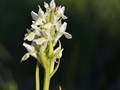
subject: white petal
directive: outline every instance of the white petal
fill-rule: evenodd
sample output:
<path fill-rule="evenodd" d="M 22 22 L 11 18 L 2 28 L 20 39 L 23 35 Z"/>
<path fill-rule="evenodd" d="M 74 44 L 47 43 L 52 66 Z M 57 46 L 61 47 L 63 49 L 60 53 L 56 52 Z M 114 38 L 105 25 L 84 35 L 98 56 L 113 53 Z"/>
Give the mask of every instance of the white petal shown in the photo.
<path fill-rule="evenodd" d="M 64 49 L 62 47 L 62 49 L 59 54 L 58 58 L 61 58 L 62 57 L 62 53 Z"/>
<path fill-rule="evenodd" d="M 31 33 L 28 33 L 24 39 L 25 40 L 32 41 L 35 37 L 35 33 L 33 32 L 29 32 Z"/>
<path fill-rule="evenodd" d="M 50 2 L 50 7 L 53 8 L 57 7 L 56 6 L 55 1 L 53 0 Z"/>
<path fill-rule="evenodd" d="M 61 5 L 60 7 L 58 7 L 57 13 L 59 17 L 62 17 L 62 19 L 67 19 L 67 16 L 64 15 L 65 8 L 64 5 L 61 9 Z"/>
<path fill-rule="evenodd" d="M 48 3 L 44 2 L 44 6 L 46 9 L 50 7 L 49 6 Z"/>
<path fill-rule="evenodd" d="M 53 23 L 55 26 L 58 22 L 59 16 L 58 18 L 55 14 L 54 17 Z"/>
<path fill-rule="evenodd" d="M 38 59 L 37 55 L 35 54 L 37 53 L 30 53 L 30 55 L 34 57 L 36 59 Z"/>
<path fill-rule="evenodd" d="M 64 13 L 65 9 L 64 5 L 61 9 L 62 13 Z"/>
<path fill-rule="evenodd" d="M 64 15 L 62 15 L 62 18 L 65 19 L 63 20 L 68 19 L 68 17 Z"/>
<path fill-rule="evenodd" d="M 54 25 L 56 25 L 56 23 L 58 20 L 57 21 L 57 16 L 54 16 L 54 20 L 53 21 Z"/>
<path fill-rule="evenodd" d="M 39 26 L 38 28 L 37 26 L 33 24 L 30 26 L 34 29 L 39 30 Z"/>
<path fill-rule="evenodd" d="M 72 35 L 66 32 L 63 33 L 66 38 L 68 39 L 72 39 Z"/>
<path fill-rule="evenodd" d="M 33 19 L 33 20 L 37 20 L 38 18 L 38 14 L 32 11 L 31 14 L 31 15 Z"/>
<path fill-rule="evenodd" d="M 56 34 L 54 38 L 54 47 L 57 43 L 57 42 L 62 35 L 63 34 L 58 33 L 60 34 Z"/>
<path fill-rule="evenodd" d="M 55 53 L 57 53 L 60 48 L 61 47 L 59 47 L 55 49 L 54 52 Z"/>
<path fill-rule="evenodd" d="M 65 22 L 61 25 L 60 30 L 60 32 L 65 32 L 65 31 L 67 27 L 67 23 Z"/>
<path fill-rule="evenodd" d="M 22 57 L 21 62 L 27 60 L 29 57 L 30 56 L 29 53 L 27 53 Z"/>
<path fill-rule="evenodd" d="M 38 14 L 42 19 L 44 16 L 44 12 L 38 4 L 39 9 Z"/>
<path fill-rule="evenodd" d="M 32 21 L 33 25 L 35 22 L 36 21 Z"/>
<path fill-rule="evenodd" d="M 60 29 L 60 23 L 58 21 L 55 26 L 56 27 L 56 31 L 59 31 Z"/>
<path fill-rule="evenodd" d="M 30 45 L 26 43 L 23 43 L 23 45 L 27 50 L 30 54 L 31 53 L 35 52 L 35 50 L 34 46 Z"/>
<path fill-rule="evenodd" d="M 63 15 L 65 10 L 65 9 L 64 5 L 61 9 L 61 6 L 58 10 L 58 14 Z"/>
<path fill-rule="evenodd" d="M 62 57 L 62 53 L 64 49 L 62 48 L 61 50 L 61 47 L 59 47 L 54 50 L 55 58 L 58 59 Z"/>
<path fill-rule="evenodd" d="M 41 34 L 39 30 L 37 29 L 35 29 L 34 32 L 37 36 L 41 36 Z"/>
<path fill-rule="evenodd" d="M 52 24 L 50 23 L 48 23 L 44 25 L 43 28 L 48 29 L 46 30 L 50 30 Z"/>
<path fill-rule="evenodd" d="M 39 17 L 35 23 L 35 25 L 43 25 L 43 21 L 42 23 L 43 20 L 40 18 Z"/>
<path fill-rule="evenodd" d="M 46 39 L 44 38 L 38 38 L 40 39 L 35 39 L 34 42 L 39 45 L 44 44 L 42 43 L 46 42 Z"/>
<path fill-rule="evenodd" d="M 65 8 L 63 5 L 62 9 L 60 5 L 57 9 L 57 12 L 58 16 L 62 16 L 64 12 Z"/>

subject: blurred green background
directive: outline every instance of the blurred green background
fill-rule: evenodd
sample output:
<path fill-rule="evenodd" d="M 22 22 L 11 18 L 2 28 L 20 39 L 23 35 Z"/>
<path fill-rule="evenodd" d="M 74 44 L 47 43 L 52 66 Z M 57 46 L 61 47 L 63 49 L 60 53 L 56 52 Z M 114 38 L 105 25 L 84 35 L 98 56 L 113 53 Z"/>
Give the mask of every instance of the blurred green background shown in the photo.
<path fill-rule="evenodd" d="M 61 62 L 60 68 L 53 78 L 51 84 L 51 90 L 57 90 L 58 84 L 62 85 L 63 90 L 120 90 L 120 0 L 56 0 L 57 4 L 66 6 L 66 10 L 65 14 L 69 17 L 68 21 L 67 19 L 68 25 L 67 31 L 73 35 L 73 40 L 68 40 L 63 37 L 61 38 L 64 49 L 65 48 Z M 30 15 L 31 10 L 36 11 L 36 13 L 38 9 L 37 5 L 40 4 L 43 8 L 43 1 L 50 2 L 50 0 L 0 0 L 0 90 L 34 90 L 34 79 L 35 61 L 32 57 L 27 61 L 23 63 L 20 63 L 20 60 L 26 51 L 24 47 L 22 46 L 24 34 L 26 33 L 26 28 L 30 28 L 31 23 L 32 19 Z"/>

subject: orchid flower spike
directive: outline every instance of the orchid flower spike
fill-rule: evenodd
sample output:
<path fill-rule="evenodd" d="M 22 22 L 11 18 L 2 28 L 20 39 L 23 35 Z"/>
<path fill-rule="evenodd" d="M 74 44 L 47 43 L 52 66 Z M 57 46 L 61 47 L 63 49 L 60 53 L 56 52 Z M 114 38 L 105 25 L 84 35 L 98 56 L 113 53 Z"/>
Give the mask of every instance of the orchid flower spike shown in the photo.
<path fill-rule="evenodd" d="M 22 57 L 22 61 L 24 61 L 28 59 L 31 56 L 38 60 L 40 62 L 42 62 L 42 58 L 39 57 L 42 55 L 38 55 L 41 53 L 45 55 L 43 55 L 46 59 L 50 59 L 52 58 L 56 59 L 54 60 L 55 62 L 57 58 L 58 59 L 60 59 L 62 57 L 62 53 L 63 49 L 60 44 L 61 44 L 60 39 L 63 35 L 68 39 L 71 39 L 72 37 L 72 35 L 67 32 L 66 31 L 67 26 L 67 22 L 64 22 L 61 20 L 66 19 L 67 19 L 67 16 L 64 15 L 65 7 L 66 6 L 57 6 L 54 0 L 52 0 L 49 4 L 45 2 L 44 1 L 44 6 L 46 10 L 44 12 L 42 9 L 40 6 L 41 5 L 38 5 L 39 11 L 38 9 L 38 13 L 37 13 L 33 11 L 31 12 L 32 20 L 33 18 L 32 24 L 30 29 L 27 29 L 27 33 L 25 35 L 24 40 L 29 42 L 32 44 L 28 44 L 24 42 L 23 45 L 27 50 L 27 53 Z M 58 41 L 60 42 L 58 48 L 55 49 L 56 44 L 57 46 Z"/>

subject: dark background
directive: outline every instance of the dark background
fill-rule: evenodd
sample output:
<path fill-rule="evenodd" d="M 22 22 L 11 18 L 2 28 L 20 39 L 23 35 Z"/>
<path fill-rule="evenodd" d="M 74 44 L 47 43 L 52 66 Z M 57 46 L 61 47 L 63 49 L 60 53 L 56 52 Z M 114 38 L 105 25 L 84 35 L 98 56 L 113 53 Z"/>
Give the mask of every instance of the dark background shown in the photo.
<path fill-rule="evenodd" d="M 51 82 L 51 90 L 57 90 L 58 84 L 62 85 L 63 90 L 120 90 L 120 0 L 56 0 L 57 4 L 66 6 L 66 10 L 65 14 L 69 17 L 67 21 L 68 25 L 67 31 L 73 35 L 73 40 L 68 40 L 63 37 L 61 38 L 63 47 L 65 48 L 62 59 L 61 60 L 61 64 L 59 69 L 53 78 Z M 31 23 L 32 19 L 30 14 L 31 10 L 36 11 L 36 13 L 38 9 L 37 5 L 39 4 L 43 7 L 43 0 L 0 0 L 0 90 L 34 90 L 34 78 L 35 62 L 36 62 L 33 58 L 29 58 L 29 60 L 23 63 L 20 63 L 21 58 L 27 50 L 22 46 L 24 34 L 26 33 L 26 28 L 30 28 Z M 51 0 L 46 0 L 44 1 L 48 2 Z"/>

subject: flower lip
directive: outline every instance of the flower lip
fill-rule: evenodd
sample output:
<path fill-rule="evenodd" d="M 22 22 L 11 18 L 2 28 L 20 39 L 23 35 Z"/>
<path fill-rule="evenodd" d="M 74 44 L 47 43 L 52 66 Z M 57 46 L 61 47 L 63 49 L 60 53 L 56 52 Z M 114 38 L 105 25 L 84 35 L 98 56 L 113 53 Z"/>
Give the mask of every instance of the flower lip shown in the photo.
<path fill-rule="evenodd" d="M 68 39 L 72 39 L 72 35 L 67 32 L 65 32 L 63 33 L 66 38 Z"/>

